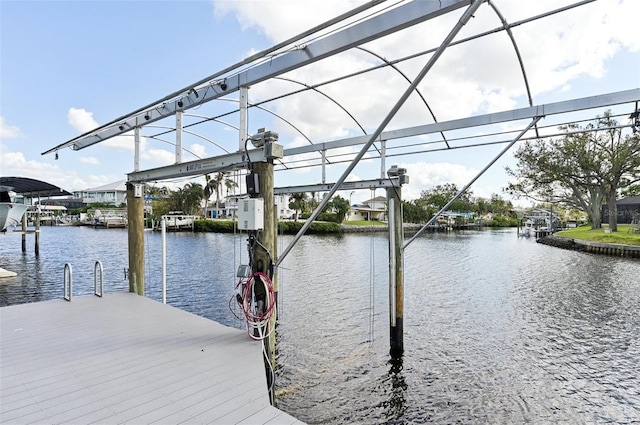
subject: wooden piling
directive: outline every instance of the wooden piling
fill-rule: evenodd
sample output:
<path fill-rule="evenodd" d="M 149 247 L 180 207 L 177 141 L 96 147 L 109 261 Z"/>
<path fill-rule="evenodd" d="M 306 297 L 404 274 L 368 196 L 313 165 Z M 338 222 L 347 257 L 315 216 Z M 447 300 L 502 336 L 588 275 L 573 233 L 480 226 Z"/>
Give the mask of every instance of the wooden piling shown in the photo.
<path fill-rule="evenodd" d="M 35 229 L 35 243 L 34 247 L 35 255 L 39 255 L 40 235 L 41 216 L 40 215 L 40 207 L 38 207 L 36 212 Z"/>
<path fill-rule="evenodd" d="M 128 274 L 129 280 L 129 290 L 138 294 L 144 296 L 145 292 L 144 271 L 144 219 L 143 196 L 135 197 L 135 185 L 127 181 L 127 209 L 128 231 L 129 272 Z"/>
<path fill-rule="evenodd" d="M 390 262 L 390 295 L 390 351 L 392 355 L 396 356 L 403 353 L 403 259 L 403 234 L 401 204 L 401 187 L 392 187 L 387 189 L 387 202 L 390 214 L 389 218 L 390 222 L 390 230 L 389 239 L 390 258 L 395 260 Z"/>
<path fill-rule="evenodd" d="M 271 267 L 276 263 L 276 236 L 277 232 L 276 211 L 274 196 L 274 186 L 273 161 L 253 163 L 253 171 L 258 174 L 259 186 L 259 193 L 253 196 L 264 200 L 264 228 L 259 232 L 258 237 L 259 244 L 254 245 L 252 255 L 253 260 L 252 271 L 265 273 L 271 278 L 274 291 L 274 297 L 276 301 L 276 308 L 271 316 L 269 326 L 272 331 L 265 345 L 269 362 L 268 368 L 275 368 L 275 344 L 276 342 L 275 327 L 277 319 L 277 297 L 278 289 L 277 278 Z M 275 394 L 273 389 L 272 376 L 268 369 L 267 374 L 267 379 L 270 389 L 270 397 L 273 405 Z M 266 253 L 264 248 L 270 252 Z"/>
<path fill-rule="evenodd" d="M 26 251 L 26 247 L 27 229 L 27 216 L 26 211 L 22 217 L 22 233 L 21 237 L 22 243 L 21 248 L 23 253 L 27 252 Z"/>

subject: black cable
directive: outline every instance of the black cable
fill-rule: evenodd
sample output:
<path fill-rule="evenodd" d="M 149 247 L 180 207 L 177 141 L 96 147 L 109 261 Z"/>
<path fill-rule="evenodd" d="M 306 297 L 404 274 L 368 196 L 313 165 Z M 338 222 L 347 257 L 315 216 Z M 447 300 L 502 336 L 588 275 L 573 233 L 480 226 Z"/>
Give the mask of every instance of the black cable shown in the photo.
<path fill-rule="evenodd" d="M 253 171 L 253 167 L 252 163 L 250 159 L 249 152 L 247 148 L 247 144 L 250 139 L 251 138 L 246 138 L 245 141 L 244 146 L 244 150 L 247 157 L 248 167 L 249 171 L 251 172 Z"/>

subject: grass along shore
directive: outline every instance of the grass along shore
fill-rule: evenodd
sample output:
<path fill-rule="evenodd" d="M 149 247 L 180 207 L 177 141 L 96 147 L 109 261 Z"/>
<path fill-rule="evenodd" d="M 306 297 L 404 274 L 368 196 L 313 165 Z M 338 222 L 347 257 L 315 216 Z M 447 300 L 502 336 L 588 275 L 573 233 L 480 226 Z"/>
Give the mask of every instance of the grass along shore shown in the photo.
<path fill-rule="evenodd" d="M 572 228 L 555 233 L 555 235 L 574 239 L 604 243 L 632 245 L 640 246 L 640 232 L 631 232 L 630 230 L 631 226 L 627 224 L 618 224 L 618 232 L 606 233 L 609 227 L 604 227 L 600 229 L 591 229 L 590 226 L 583 226 L 576 228 Z"/>

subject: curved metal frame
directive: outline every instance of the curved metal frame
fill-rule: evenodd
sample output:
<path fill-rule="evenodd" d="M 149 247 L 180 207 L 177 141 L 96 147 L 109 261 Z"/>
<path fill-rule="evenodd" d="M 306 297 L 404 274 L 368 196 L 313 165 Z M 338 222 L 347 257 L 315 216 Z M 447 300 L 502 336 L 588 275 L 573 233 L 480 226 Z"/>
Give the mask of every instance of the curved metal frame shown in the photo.
<path fill-rule="evenodd" d="M 103 266 L 101 261 L 96 261 L 94 265 L 94 295 L 101 297 L 103 296 L 104 288 L 104 277 Z M 99 286 L 98 283 L 98 274 L 99 276 Z M 99 292 L 98 290 L 99 287 Z"/>
<path fill-rule="evenodd" d="M 63 297 L 65 300 L 70 302 L 72 298 L 73 287 L 72 282 L 72 267 L 70 263 L 65 263 L 64 268 L 64 290 Z"/>
<path fill-rule="evenodd" d="M 187 130 L 186 131 L 183 126 L 182 131 L 188 134 L 190 134 L 202 139 L 210 143 L 224 151 L 226 153 L 230 153 L 227 149 L 215 142 L 210 139 L 203 136 L 197 133 Z M 169 129 L 173 131 L 176 131 L 176 129 L 172 127 L 168 126 L 154 125 L 147 125 L 143 127 L 152 128 L 160 128 Z M 144 136 L 147 137 L 153 138 L 155 136 Z"/>

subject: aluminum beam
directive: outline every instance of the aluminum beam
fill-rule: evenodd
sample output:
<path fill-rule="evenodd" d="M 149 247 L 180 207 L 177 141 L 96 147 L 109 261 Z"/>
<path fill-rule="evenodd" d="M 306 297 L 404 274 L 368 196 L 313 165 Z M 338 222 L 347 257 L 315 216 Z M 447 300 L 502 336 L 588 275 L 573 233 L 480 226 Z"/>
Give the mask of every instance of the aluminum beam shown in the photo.
<path fill-rule="evenodd" d="M 631 90 L 553 103 L 460 119 L 414 127 L 383 132 L 377 140 L 389 140 L 409 137 L 449 130 L 453 130 L 523 119 L 530 119 L 540 116 L 567 113 L 587 109 L 601 108 L 614 105 L 640 101 L 640 88 Z M 129 181 L 136 182 L 153 181 L 179 177 L 186 177 L 214 172 L 245 168 L 247 160 L 244 153 L 240 152 L 163 167 L 140 172 L 129 173 Z M 284 157 L 312 152 L 361 145 L 367 142 L 370 137 L 365 135 L 346 139 L 287 149 L 284 150 Z M 264 149 L 249 150 L 250 159 L 264 161 Z"/>
<path fill-rule="evenodd" d="M 43 155 L 70 146 L 76 151 L 127 132 L 136 127 L 143 126 L 173 115 L 180 110 L 187 110 L 237 90 L 242 86 L 250 86 L 339 53 L 359 45 L 366 43 L 469 5 L 472 0 L 453 0 L 427 1 L 415 0 L 410 3 L 395 8 L 303 46 L 299 49 L 290 51 L 232 76 L 211 82 L 201 87 L 195 87 L 186 94 L 156 105 L 147 110 L 125 116 L 121 121 L 82 135 L 42 153 Z"/>
<path fill-rule="evenodd" d="M 368 180 L 345 182 L 336 190 L 344 190 L 373 189 L 381 188 L 400 187 L 399 177 L 392 177 L 372 180 Z M 298 186 L 279 187 L 274 189 L 274 195 L 285 194 L 313 192 L 327 192 L 333 189 L 336 183 L 326 183 L 324 184 L 318 184 Z"/>
<path fill-rule="evenodd" d="M 536 105 L 524 108 L 488 114 L 413 127 L 382 132 L 376 140 L 381 141 L 405 138 L 446 131 L 462 129 L 518 120 L 532 119 L 538 116 L 546 116 L 604 107 L 640 101 L 640 89 L 631 89 L 631 90 L 575 99 L 548 104 Z M 369 134 L 355 137 L 286 149 L 284 151 L 284 157 L 320 151 L 362 145 L 370 139 Z"/>
<path fill-rule="evenodd" d="M 222 171 L 226 171 L 238 169 L 244 169 L 248 167 L 248 160 L 245 152 L 237 152 L 224 155 L 176 164 L 137 172 L 128 173 L 128 182 L 139 183 L 175 178 L 195 176 Z M 249 157 L 252 162 L 262 162 L 266 161 L 264 147 L 262 148 L 249 151 Z"/>

